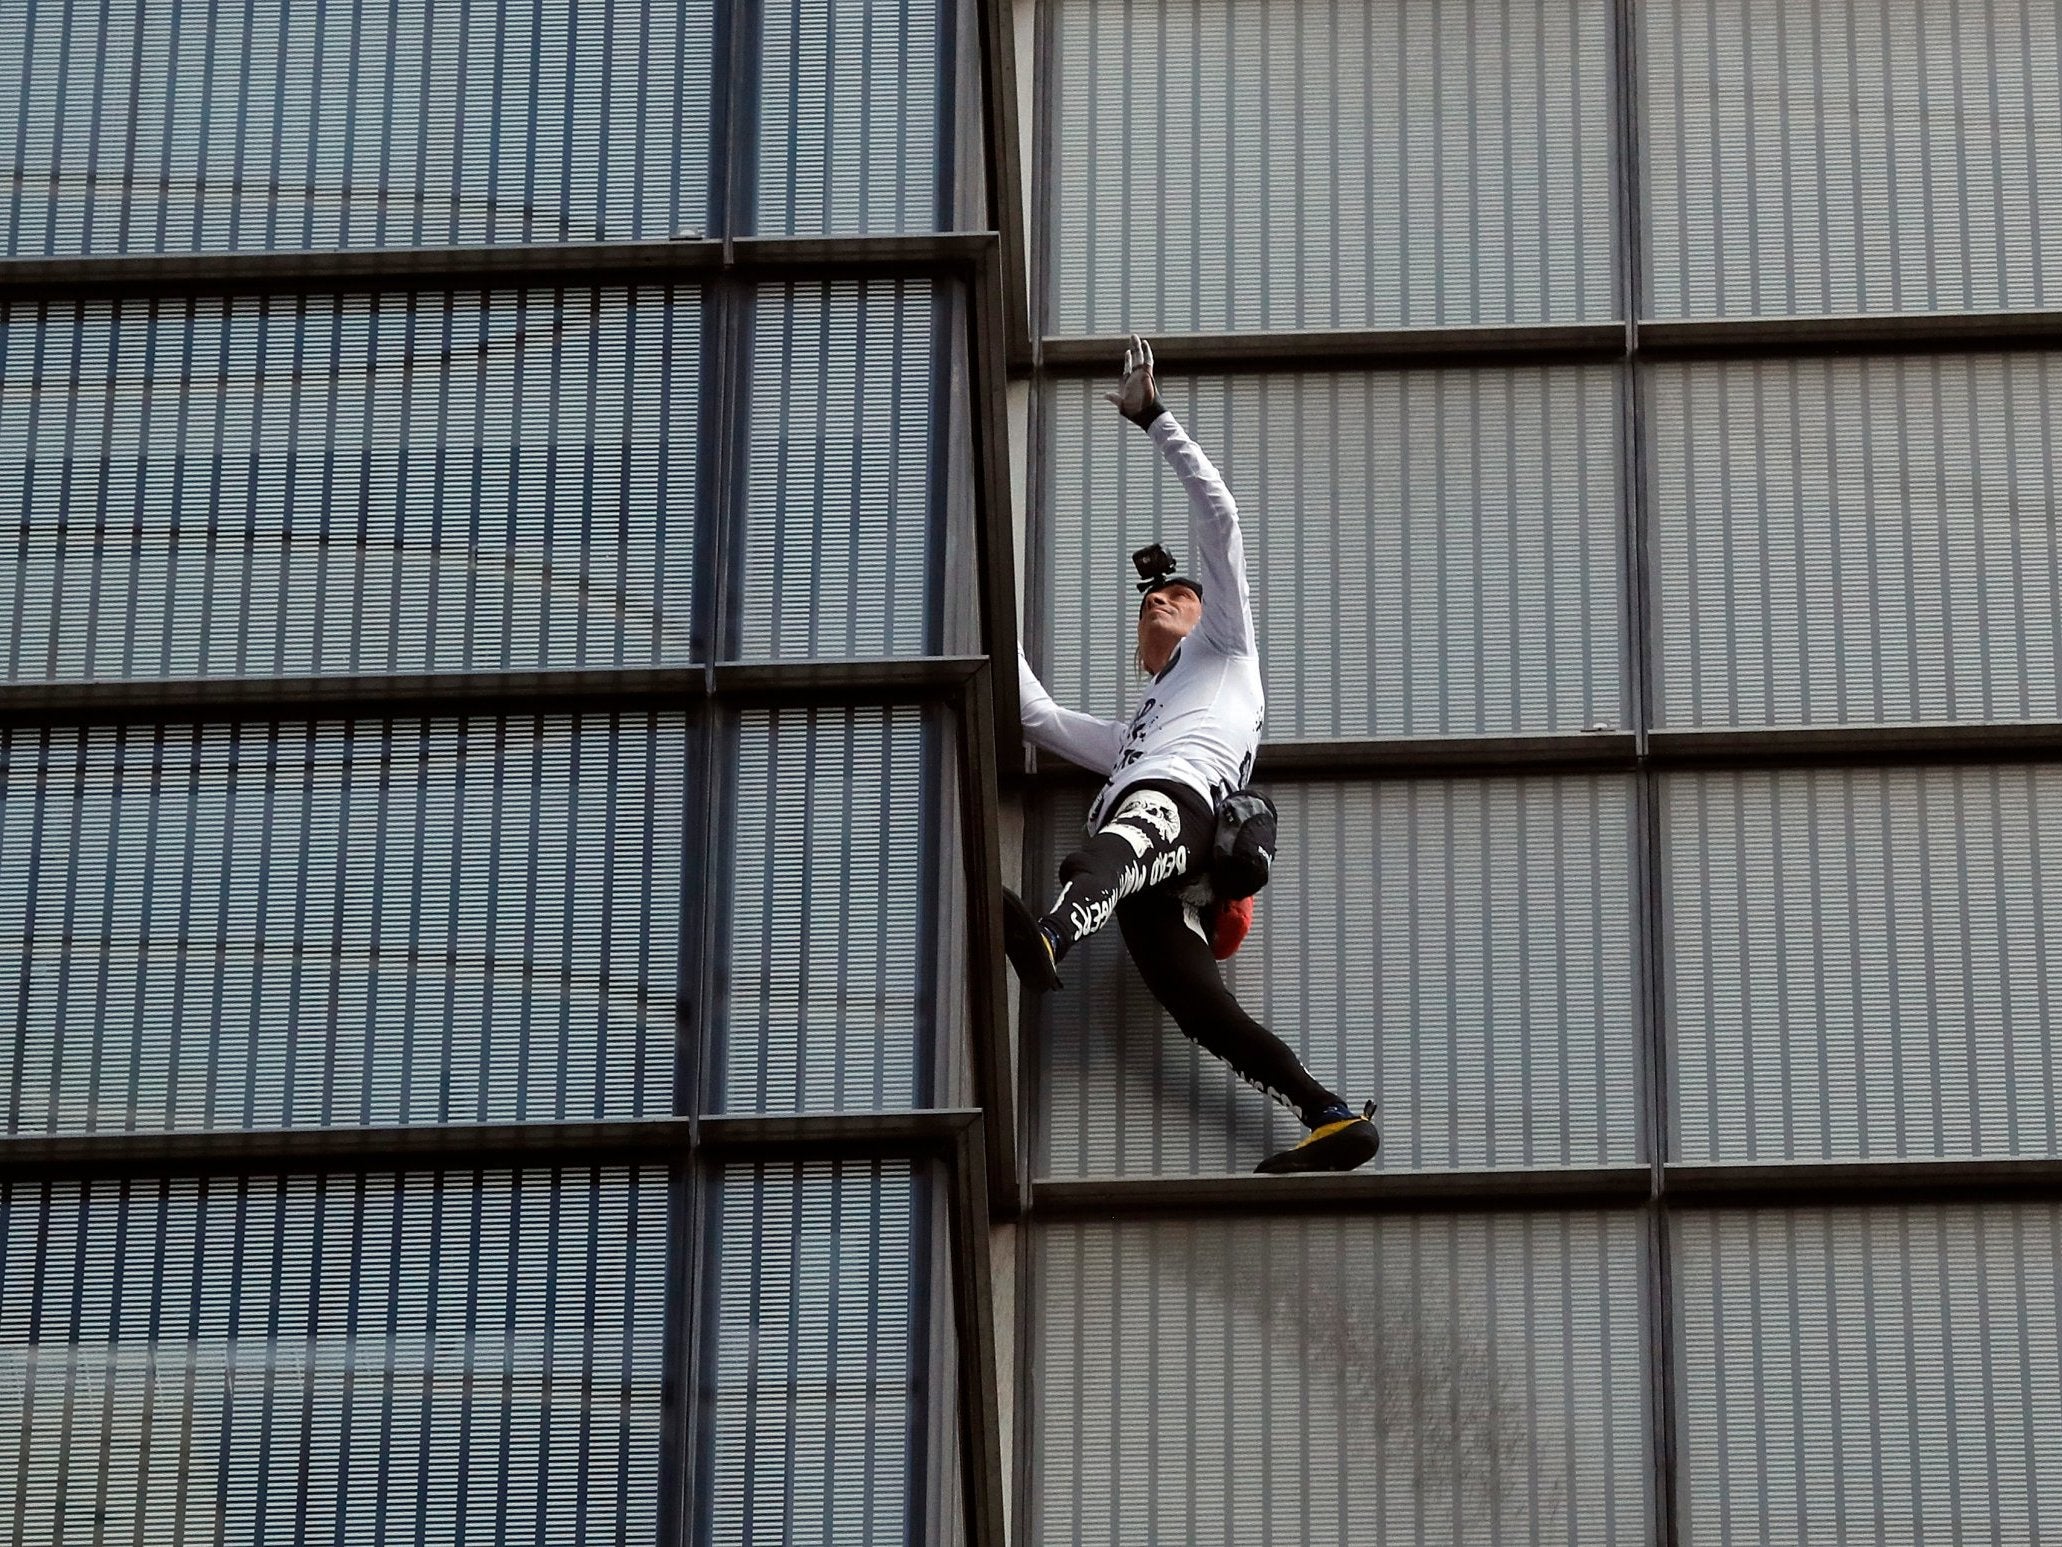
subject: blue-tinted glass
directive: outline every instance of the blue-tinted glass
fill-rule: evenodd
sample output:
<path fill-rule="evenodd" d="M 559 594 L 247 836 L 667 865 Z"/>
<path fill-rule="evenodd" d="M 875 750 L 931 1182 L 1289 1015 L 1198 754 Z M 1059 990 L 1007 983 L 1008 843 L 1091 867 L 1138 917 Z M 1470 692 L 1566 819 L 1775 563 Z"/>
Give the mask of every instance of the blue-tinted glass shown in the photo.
<path fill-rule="evenodd" d="M 663 1172 L 570 1171 L 69 1183 L 0 1186 L 0 1517 L 11 1543 L 242 1547 L 294 1544 L 654 1542 L 657 1534 L 667 1209 Z"/>
<path fill-rule="evenodd" d="M 733 834 L 728 1000 L 720 1106 L 731 1111 L 840 1110 L 912 1107 L 924 1099 L 937 970 L 924 960 L 940 805 L 928 788 L 926 764 L 939 736 L 920 708 L 753 711 L 741 716 L 737 734 L 738 795 Z"/>
<path fill-rule="evenodd" d="M 0 551 L 0 675 L 24 679 L 341 673 L 552 666 L 650 665 L 688 656 L 701 317 L 696 292 L 661 288 L 106 301 L 0 310 L 0 511 L 20 533 Z"/>
<path fill-rule="evenodd" d="M 711 1547 L 757 1547 L 766 1542 L 858 1547 L 911 1541 L 912 1428 L 927 1364 L 919 1345 L 919 1283 L 914 1248 L 925 1190 L 906 1162 L 775 1164 L 727 1169 L 717 1189 L 716 1333 L 709 1517 Z"/>
<path fill-rule="evenodd" d="M 16 173 L 11 197 L 0 197 L 0 252 L 19 256 L 125 252 L 374 247 L 671 237 L 703 228 L 707 188 L 714 0 L 532 5 L 485 0 L 396 0 L 303 4 L 202 0 L 110 7 L 81 0 L 8 0 L 0 9 L 0 164 Z"/>
<path fill-rule="evenodd" d="M 17 730 L 0 735 L 0 981 L 13 1022 L 0 1037 L 0 1100 L 8 1130 L 23 1133 L 627 1117 L 671 1110 L 687 725 L 680 717 L 593 717 Z"/>
<path fill-rule="evenodd" d="M 934 298 L 929 282 L 918 280 L 768 286 L 760 289 L 755 310 L 746 526 L 739 642 L 743 658 L 848 657 L 919 654 L 935 648 L 934 601 L 943 588 L 934 450 L 947 434 L 935 420 Z"/>
<path fill-rule="evenodd" d="M 761 234 L 802 236 L 930 231 L 950 224 L 939 200 L 939 126 L 945 14 L 956 0 L 769 0 L 764 9 L 758 133 L 760 164 L 757 228 Z"/>

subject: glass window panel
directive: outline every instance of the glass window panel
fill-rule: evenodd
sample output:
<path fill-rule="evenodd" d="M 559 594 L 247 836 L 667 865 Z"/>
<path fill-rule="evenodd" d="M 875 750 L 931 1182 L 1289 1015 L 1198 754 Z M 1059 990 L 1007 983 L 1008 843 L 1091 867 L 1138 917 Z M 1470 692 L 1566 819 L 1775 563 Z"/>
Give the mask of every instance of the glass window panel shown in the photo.
<path fill-rule="evenodd" d="M 689 726 L 679 716 L 553 717 L 19 730 L 0 733 L 0 969 L 14 1023 L 0 1043 L 0 1092 L 10 1133 L 633 1117 L 671 1111 Z"/>
<path fill-rule="evenodd" d="M 766 1164 L 725 1168 L 716 1192 L 715 1338 L 708 1541 L 715 1547 L 754 1547 L 763 1542 L 901 1545 L 915 1539 L 911 1526 L 928 1364 L 923 1342 L 925 1277 L 917 1268 L 927 1189 L 907 1162 Z"/>
<path fill-rule="evenodd" d="M 11 5 L 0 33 L 0 77 L 21 90 L 19 104 L 0 113 L 0 161 L 21 179 L 0 208 L 0 249 L 10 256 L 585 241 L 699 234 L 706 218 L 713 0 L 653 5 L 507 5 L 478 0 L 390 0 L 386 5 L 246 5 L 235 0 L 130 7 L 112 21 L 107 6 L 76 0 Z"/>
<path fill-rule="evenodd" d="M 1661 317 L 1950 311 L 2056 306 L 2062 298 L 2062 21 L 2046 0 L 2002 0 L 1977 7 L 1885 0 L 1801 7 L 1774 0 L 1662 0 L 1640 9 L 1646 78 L 1647 254 L 1653 315 Z"/>
<path fill-rule="evenodd" d="M 1639 1543 L 1649 1540 L 1641 1230 L 1636 1214 L 1543 1214 L 1054 1223 L 1040 1227 L 1034 1362 L 1037 1382 L 1032 1539 L 1096 1545 L 1175 1540 L 1207 1547 L 1386 1547 L 1402 1543 L 1506 1542 Z"/>
<path fill-rule="evenodd" d="M 1047 328 L 1060 335 L 1598 321 L 1617 306 L 1611 7 L 1591 0 L 1515 0 L 1491 15 L 1459 0 L 1318 0 L 1286 10 L 1269 0 L 1170 0 L 1153 4 L 1062 0 L 1053 8 Z"/>
<path fill-rule="evenodd" d="M 941 99 L 947 96 L 944 57 L 957 0 L 904 0 L 889 6 L 866 0 L 769 0 L 765 3 L 758 94 L 758 234 L 800 236 L 924 232 L 949 226 L 940 162 Z"/>
<path fill-rule="evenodd" d="M 18 538 L 0 546 L 0 643 L 12 679 L 293 674 L 675 663 L 690 655 L 688 600 L 693 575 L 700 315 L 695 291 L 661 288 L 107 301 L 0 310 L 0 505 L 19 521 Z"/>
<path fill-rule="evenodd" d="M 2017 719 L 2062 717 L 2062 542 L 2056 534 L 2057 461 L 2062 459 L 2062 354 L 1994 354 L 1662 364 L 1649 373 L 1657 534 L 1655 561 L 1661 660 L 1656 682 L 1662 723 L 1683 726 Z"/>
<path fill-rule="evenodd" d="M 0 1485 L 17 1542 L 198 1544 L 577 1541 L 656 1542 L 665 1314 L 667 1194 L 663 1172 L 571 1169 L 558 1171 L 23 1184 L 0 1186 Z"/>
<path fill-rule="evenodd" d="M 2051 880 L 2062 875 L 2062 765 L 1827 769 L 1671 775 L 1662 785 L 1669 1001 L 1677 1080 L 1676 1153 L 1685 1161 L 1966 1157 L 2058 1154 L 2057 1010 L 2049 987 L 2062 956 L 2062 915 Z"/>
<path fill-rule="evenodd" d="M 739 716 L 726 1027 L 719 1103 L 728 1111 L 904 1109 L 929 1101 L 938 994 L 932 911 L 938 904 L 937 857 L 943 811 L 933 764 L 943 743 L 936 724 L 919 708 L 750 711 Z"/>
<path fill-rule="evenodd" d="M 1675 1283 L 1683 1375 L 1679 1427 L 1682 1541 L 1700 1547 L 1781 1541 L 1916 1544 L 1943 1541 L 2033 1542 L 2062 1534 L 2062 1357 L 2058 1357 L 2058 1303 L 2062 1303 L 2062 1211 L 2052 1204 L 1693 1212 L 1677 1216 Z"/>
<path fill-rule="evenodd" d="M 1579 730 L 1626 724 L 1618 386 L 1609 367 L 1214 376 L 1167 382 L 1164 394 L 1238 499 L 1262 657 L 1270 735 L 1302 738 Z M 1059 382 L 1048 389 L 1046 527 L 1050 537 L 1047 682 L 1060 702 L 1111 717 L 1142 689 L 1132 669 L 1136 596 L 1127 553 L 1161 538 L 1184 560 L 1192 558 L 1187 496 L 1153 444 L 1114 413 L 1099 380 Z"/>
<path fill-rule="evenodd" d="M 940 633 L 944 488 L 937 461 L 948 434 L 936 418 L 943 406 L 931 284 L 920 280 L 762 286 L 755 309 L 739 653 L 747 659 L 913 655 L 935 651 Z"/>
<path fill-rule="evenodd" d="M 1380 1170 L 1633 1163 L 1640 1159 L 1638 1004 L 1632 900 L 1633 786 L 1626 778 L 1566 778 L 1280 783 L 1269 788 L 1281 812 L 1280 846 L 1271 883 L 1256 900 L 1253 933 L 1222 971 L 1246 1009 L 1297 1050 L 1313 1074 L 1357 1103 L 1372 1094 L 1382 1101 Z M 1061 1176 L 1244 1171 L 1303 1135 L 1295 1115 L 1272 1104 L 1181 1033 L 1148 995 L 1112 926 L 1067 959 L 1064 990 L 1044 1001 L 1045 1173 Z M 1085 794 L 1049 806 L 1050 862 L 1029 890 L 1042 904 L 1061 855 L 1076 843 Z"/>

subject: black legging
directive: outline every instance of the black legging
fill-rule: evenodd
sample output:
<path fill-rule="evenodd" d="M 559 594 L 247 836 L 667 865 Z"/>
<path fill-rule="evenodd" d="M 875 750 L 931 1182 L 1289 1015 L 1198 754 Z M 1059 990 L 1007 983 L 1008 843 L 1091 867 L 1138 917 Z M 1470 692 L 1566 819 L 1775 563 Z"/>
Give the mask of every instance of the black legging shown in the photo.
<path fill-rule="evenodd" d="M 1059 937 L 1058 955 L 1103 926 L 1114 912 L 1128 949 L 1149 990 L 1187 1036 L 1232 1066 L 1242 1077 L 1299 1112 L 1307 1124 L 1344 1100 L 1311 1077 L 1291 1048 L 1245 1012 L 1225 986 L 1206 939 L 1191 923 L 1180 893 L 1208 861 L 1215 830 L 1214 814 L 1191 789 L 1171 782 L 1145 781 L 1126 790 L 1103 828 L 1060 864 L 1061 892 L 1043 921 Z"/>

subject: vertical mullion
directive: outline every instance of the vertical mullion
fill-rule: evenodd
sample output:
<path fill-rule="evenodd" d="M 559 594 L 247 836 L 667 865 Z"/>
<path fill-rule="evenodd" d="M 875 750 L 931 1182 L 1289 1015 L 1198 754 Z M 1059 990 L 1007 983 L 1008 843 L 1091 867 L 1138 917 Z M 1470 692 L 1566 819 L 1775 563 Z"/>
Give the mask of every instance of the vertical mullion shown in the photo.
<path fill-rule="evenodd" d="M 1612 97 L 1618 169 L 1616 184 L 1618 290 L 1625 321 L 1625 356 L 1620 368 L 1621 538 L 1625 593 L 1626 685 L 1640 768 L 1635 787 L 1634 880 L 1639 1004 L 1643 1005 L 1640 1066 L 1641 1100 L 1653 1199 L 1644 1211 L 1643 1309 L 1647 1327 L 1650 1493 L 1654 1513 L 1653 1540 L 1675 1547 L 1683 1539 L 1678 1507 L 1678 1403 L 1680 1399 L 1671 1224 L 1663 1186 L 1670 1145 L 1665 910 L 1662 782 L 1647 757 L 1655 700 L 1655 604 L 1652 586 L 1653 495 L 1648 466 L 1645 385 L 1640 365 L 1638 328 L 1645 305 L 1642 11 L 1636 0 L 1615 0 L 1613 11 L 1615 87 Z"/>

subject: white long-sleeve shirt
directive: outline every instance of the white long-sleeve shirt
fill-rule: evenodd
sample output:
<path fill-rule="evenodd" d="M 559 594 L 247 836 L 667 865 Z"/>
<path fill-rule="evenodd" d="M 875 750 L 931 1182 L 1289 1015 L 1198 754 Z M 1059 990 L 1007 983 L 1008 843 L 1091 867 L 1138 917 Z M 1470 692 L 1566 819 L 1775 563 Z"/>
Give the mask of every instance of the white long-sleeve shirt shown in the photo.
<path fill-rule="evenodd" d="M 1019 651 L 1023 732 L 1033 744 L 1108 777 L 1089 814 L 1088 828 L 1097 828 L 1125 789 L 1145 779 L 1171 780 L 1189 786 L 1211 806 L 1250 777 L 1264 715 L 1264 697 L 1237 507 L 1216 468 L 1170 413 L 1161 413 L 1148 430 L 1189 494 L 1195 575 L 1203 590 L 1200 622 L 1149 686 L 1128 725 L 1060 707 L 1052 698 Z"/>

